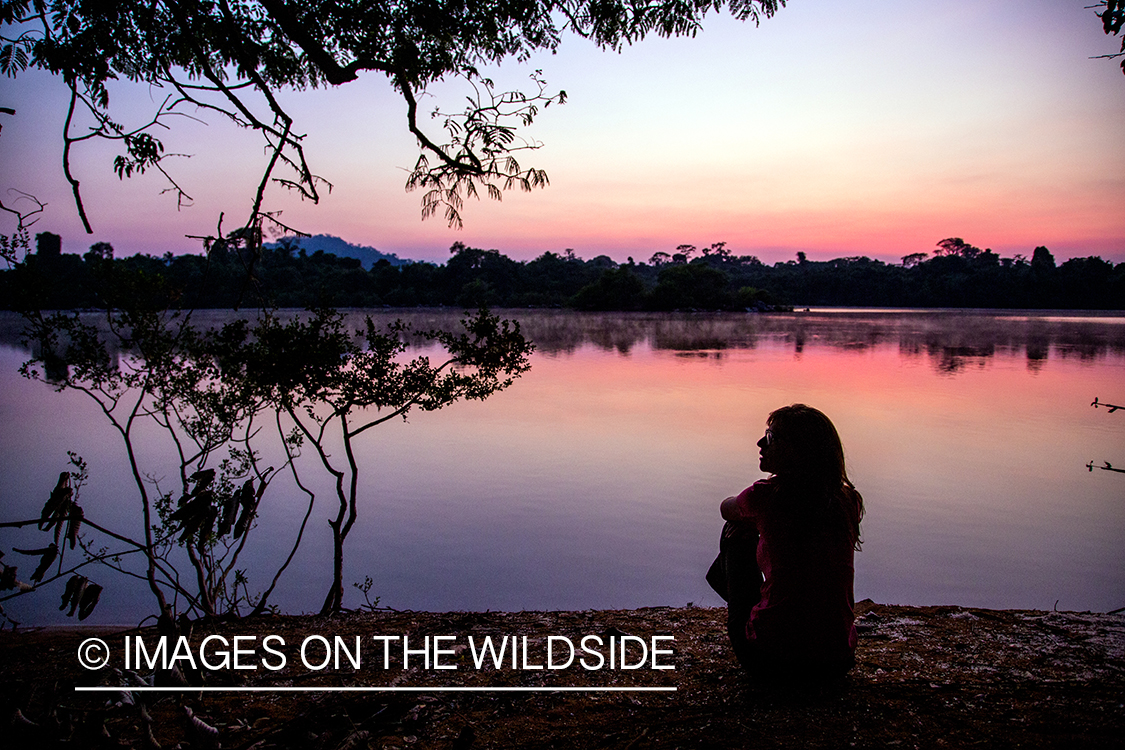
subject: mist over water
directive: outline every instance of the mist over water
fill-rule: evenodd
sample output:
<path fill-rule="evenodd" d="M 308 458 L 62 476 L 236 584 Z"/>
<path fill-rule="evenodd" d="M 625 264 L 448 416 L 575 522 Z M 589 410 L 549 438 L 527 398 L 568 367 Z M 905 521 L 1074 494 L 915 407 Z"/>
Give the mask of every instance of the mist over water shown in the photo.
<path fill-rule="evenodd" d="M 359 438 L 363 502 L 346 551 L 345 585 L 373 578 L 371 594 L 395 609 L 473 610 L 574 609 L 721 603 L 702 578 L 717 549 L 718 503 L 759 478 L 755 445 L 770 410 L 797 401 L 818 407 L 834 420 L 844 442 L 850 475 L 865 498 L 864 549 L 857 557 L 856 596 L 886 603 L 1107 610 L 1125 606 L 1125 475 L 1086 467 L 1088 463 L 1125 466 L 1125 413 L 1092 408 L 1091 401 L 1125 403 L 1125 315 L 1113 314 L 977 311 L 829 310 L 777 315 L 709 314 L 582 314 L 564 311 L 508 310 L 538 347 L 530 370 L 508 390 L 482 402 L 469 402 L 382 425 Z M 0 315 L 0 495 L 6 520 L 36 517 L 71 449 L 87 458 L 92 475 L 81 501 L 89 516 L 139 532 L 139 509 L 119 441 L 91 401 L 19 377 L 18 318 Z M 329 486 L 322 482 L 306 540 L 273 599 L 286 612 L 318 609 L 330 575 Z M 305 507 L 297 488 L 278 480 L 267 493 L 245 563 L 253 590 L 287 553 Z M 142 582 L 95 570 L 107 589 L 91 622 L 136 622 L 153 608 Z M 3 603 L 17 620 L 60 622 L 59 589 Z M 460 310 L 379 310 L 376 319 L 405 318 L 420 328 L 455 325 Z M 156 479 L 175 474 L 155 436 L 139 446 Z M 0 547 L 14 564 L 13 546 L 39 546 L 33 533 L 1 530 Z M 195 321 L 212 326 L 228 313 L 202 311 Z M 344 602 L 357 607 L 364 599 L 349 585 Z"/>

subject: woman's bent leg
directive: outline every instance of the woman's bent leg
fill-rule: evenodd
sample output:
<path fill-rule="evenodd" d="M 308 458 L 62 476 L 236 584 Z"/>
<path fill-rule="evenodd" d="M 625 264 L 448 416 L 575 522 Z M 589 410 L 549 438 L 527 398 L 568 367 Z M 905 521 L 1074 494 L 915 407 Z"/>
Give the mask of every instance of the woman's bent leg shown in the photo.
<path fill-rule="evenodd" d="M 759 602 L 762 577 L 756 559 L 758 535 L 755 529 L 728 522 L 724 526 L 720 541 L 720 553 L 715 565 L 709 573 L 708 580 L 728 602 L 727 631 L 735 654 L 745 667 L 751 659 L 749 644 L 746 634 L 746 626 L 753 608 Z M 711 580 L 717 577 L 720 581 Z"/>

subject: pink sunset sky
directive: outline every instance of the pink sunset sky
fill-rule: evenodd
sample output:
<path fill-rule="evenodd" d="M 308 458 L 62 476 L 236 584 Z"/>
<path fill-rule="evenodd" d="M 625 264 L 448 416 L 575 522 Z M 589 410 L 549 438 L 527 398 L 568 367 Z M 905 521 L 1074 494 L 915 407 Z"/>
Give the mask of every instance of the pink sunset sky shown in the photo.
<path fill-rule="evenodd" d="M 303 232 L 331 234 L 407 258 L 443 261 L 455 240 L 522 259 L 571 248 L 580 256 L 643 260 L 684 243 L 727 242 L 729 250 L 775 263 L 803 250 L 812 260 L 863 254 L 891 262 L 954 235 L 1007 256 L 1047 245 L 1059 260 L 1088 254 L 1125 262 L 1125 80 L 1117 61 L 1090 58 L 1119 50 L 1121 40 L 1105 36 L 1088 0 L 937 0 L 916 4 L 889 0 L 794 1 L 757 27 L 712 14 L 696 39 L 650 39 L 617 55 L 567 36 L 558 52 L 492 71 L 499 88 L 525 86 L 532 71 L 540 68 L 551 90 L 566 89 L 569 102 L 543 111 L 527 134 L 545 145 L 520 161 L 547 170 L 549 188 L 466 204 L 464 229 L 449 229 L 441 219 L 420 220 L 420 194 L 404 192 L 405 170 L 418 156 L 402 103 L 384 78 L 375 74 L 339 88 L 286 95 L 314 171 L 334 184 L 318 206 L 304 203 L 277 189 L 266 205 Z M 258 138 L 212 116 L 180 120 L 162 137 L 168 151 L 191 155 L 169 165 L 196 202 L 180 211 L 155 173 L 121 182 L 112 173 L 113 147 L 92 145 L 73 158 L 95 234 L 84 234 L 61 168 L 61 129 L 66 110 L 66 90 L 41 73 L 0 82 L 0 104 L 18 111 L 2 120 L 0 190 L 20 189 L 50 204 L 34 230 L 61 233 L 65 252 L 83 252 L 92 242 L 107 241 L 121 254 L 199 252 L 200 245 L 184 236 L 213 234 L 221 211 L 228 230 L 245 218 L 265 158 Z M 110 92 L 123 120 L 143 118 L 165 94 L 123 84 Z M 455 81 L 434 87 L 424 106 L 457 109 L 465 90 Z"/>

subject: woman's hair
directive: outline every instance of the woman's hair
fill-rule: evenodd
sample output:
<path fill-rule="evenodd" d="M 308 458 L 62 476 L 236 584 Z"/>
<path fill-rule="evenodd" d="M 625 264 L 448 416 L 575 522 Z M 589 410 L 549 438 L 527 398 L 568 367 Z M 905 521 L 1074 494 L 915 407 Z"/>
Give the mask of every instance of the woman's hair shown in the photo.
<path fill-rule="evenodd" d="M 803 404 L 795 404 L 774 410 L 767 419 L 767 425 L 774 440 L 784 444 L 784 464 L 777 473 L 780 480 L 808 500 L 816 496 L 828 498 L 827 517 L 842 511 L 851 541 L 858 551 L 860 544 L 859 524 L 864 512 L 862 498 L 847 476 L 843 447 L 837 431 L 830 419 L 821 411 Z"/>

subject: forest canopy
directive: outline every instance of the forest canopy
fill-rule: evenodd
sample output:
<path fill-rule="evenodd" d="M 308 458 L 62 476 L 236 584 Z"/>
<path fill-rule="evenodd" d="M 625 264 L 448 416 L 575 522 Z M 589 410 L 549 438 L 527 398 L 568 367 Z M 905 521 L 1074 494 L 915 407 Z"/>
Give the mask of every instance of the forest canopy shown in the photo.
<path fill-rule="evenodd" d="M 892 264 L 862 256 L 813 261 L 798 252 L 796 259 L 769 265 L 752 255 L 735 255 L 721 242 L 702 248 L 683 244 L 671 252 L 656 252 L 647 261 L 618 263 L 603 254 L 585 261 L 571 251 L 547 252 L 530 261 L 515 261 L 495 249 L 483 250 L 455 242 L 446 264 L 380 259 L 373 264 L 321 251 L 307 252 L 295 238 L 265 246 L 248 290 L 245 267 L 236 251 L 219 248 L 205 255 L 115 257 L 111 245 L 97 242 L 83 255 L 61 253 L 61 237 L 41 232 L 37 251 L 11 270 L 0 271 L 0 303 L 6 310 L 104 307 L 102 281 L 111 265 L 154 280 L 154 303 L 198 307 L 229 307 L 240 300 L 269 307 L 347 306 L 571 307 L 582 310 L 771 310 L 787 306 L 830 305 L 861 306 L 1096 309 L 1125 309 L 1125 263 L 1115 264 L 1095 256 L 1057 262 L 1048 247 L 1037 247 L 1027 256 L 1004 257 L 955 237 L 938 241 L 932 253 L 913 253 Z"/>

